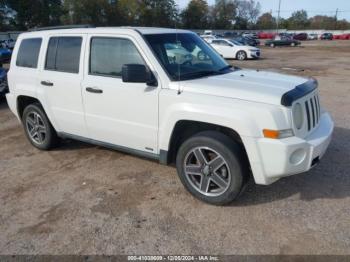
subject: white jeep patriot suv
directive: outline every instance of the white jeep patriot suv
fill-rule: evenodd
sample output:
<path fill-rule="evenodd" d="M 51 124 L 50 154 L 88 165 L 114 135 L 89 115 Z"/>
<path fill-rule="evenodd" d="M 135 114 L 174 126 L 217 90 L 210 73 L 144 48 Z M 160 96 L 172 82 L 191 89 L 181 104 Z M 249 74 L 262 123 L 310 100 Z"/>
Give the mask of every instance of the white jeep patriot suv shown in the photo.
<path fill-rule="evenodd" d="M 15 47 L 8 76 L 9 92 L 6 96 L 10 108 L 22 123 L 27 137 L 34 147 L 44 150 L 52 149 L 62 137 L 75 139 L 157 160 L 163 164 L 175 164 L 182 183 L 195 197 L 212 204 L 227 204 L 238 196 L 251 173 L 257 184 L 268 185 L 283 177 L 307 171 L 319 161 L 329 145 L 334 125 L 329 114 L 320 105 L 317 80 L 273 73 L 230 67 L 215 50 L 194 33 L 183 30 L 151 28 L 56 28 L 52 30 L 41 30 L 20 34 Z M 169 51 L 168 46 L 178 46 Z"/>

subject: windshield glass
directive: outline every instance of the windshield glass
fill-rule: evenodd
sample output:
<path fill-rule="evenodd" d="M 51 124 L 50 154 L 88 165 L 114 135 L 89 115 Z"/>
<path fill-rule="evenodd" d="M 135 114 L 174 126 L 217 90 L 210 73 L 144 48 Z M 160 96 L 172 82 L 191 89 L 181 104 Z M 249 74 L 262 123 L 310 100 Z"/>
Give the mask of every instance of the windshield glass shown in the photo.
<path fill-rule="evenodd" d="M 228 40 L 235 45 L 239 46 L 243 46 L 243 44 L 235 40 Z"/>
<path fill-rule="evenodd" d="M 231 66 L 217 53 L 195 34 L 189 33 L 182 33 L 178 34 L 172 33 L 167 34 L 155 34 L 145 35 L 145 37 L 157 58 L 172 80 L 177 81 L 198 78 L 211 75 L 227 73 L 231 71 Z"/>

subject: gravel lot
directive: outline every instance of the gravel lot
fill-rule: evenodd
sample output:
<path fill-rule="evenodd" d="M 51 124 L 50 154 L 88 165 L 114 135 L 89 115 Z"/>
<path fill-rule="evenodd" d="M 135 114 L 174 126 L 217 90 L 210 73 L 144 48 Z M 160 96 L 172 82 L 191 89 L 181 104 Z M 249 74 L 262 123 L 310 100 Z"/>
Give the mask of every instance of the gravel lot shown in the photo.
<path fill-rule="evenodd" d="M 162 166 L 157 163 L 106 149 L 72 141 L 66 141 L 56 150 L 49 152 L 41 152 L 33 148 L 26 139 L 20 125 L 10 112 L 4 99 L 0 103 L 0 254 L 222 254 L 350 254 L 350 53 L 350 41 L 316 42 L 305 43 L 299 48 L 263 48 L 261 61 L 230 62 L 238 66 L 271 70 L 294 74 L 316 76 L 320 83 L 321 102 L 333 115 L 336 125 L 333 141 L 322 162 L 308 173 L 283 179 L 270 186 L 258 186 L 250 183 L 245 193 L 238 201 L 227 207 L 216 207 L 205 204 L 195 199 L 182 187 L 174 168 Z M 282 69 L 286 67 L 298 69 L 297 71 Z"/>

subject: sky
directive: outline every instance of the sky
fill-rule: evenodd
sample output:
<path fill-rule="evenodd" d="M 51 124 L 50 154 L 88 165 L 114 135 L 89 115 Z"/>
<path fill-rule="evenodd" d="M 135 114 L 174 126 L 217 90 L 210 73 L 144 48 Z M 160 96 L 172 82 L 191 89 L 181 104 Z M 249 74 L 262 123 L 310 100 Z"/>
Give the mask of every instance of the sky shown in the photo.
<path fill-rule="evenodd" d="M 307 11 L 309 16 L 313 16 L 317 14 L 323 15 L 334 16 L 337 8 L 339 8 L 338 19 L 342 19 L 344 18 L 350 21 L 350 0 L 281 0 L 281 17 L 288 18 L 294 11 L 303 9 Z M 273 11 L 273 15 L 277 17 L 278 4 L 279 0 L 258 0 L 261 5 L 261 9 L 262 13 L 267 12 Z M 186 7 L 190 0 L 175 0 L 181 8 Z M 215 0 L 209 0 L 207 1 L 210 5 L 215 3 Z"/>

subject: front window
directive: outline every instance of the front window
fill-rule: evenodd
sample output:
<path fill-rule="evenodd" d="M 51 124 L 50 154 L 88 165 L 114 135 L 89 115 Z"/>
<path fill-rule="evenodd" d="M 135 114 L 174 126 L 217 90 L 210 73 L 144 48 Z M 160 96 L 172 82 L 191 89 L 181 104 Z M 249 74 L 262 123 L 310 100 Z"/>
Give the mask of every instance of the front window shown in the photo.
<path fill-rule="evenodd" d="M 229 40 L 230 42 L 237 46 L 243 46 L 243 44 L 235 40 Z"/>
<path fill-rule="evenodd" d="M 225 60 L 202 40 L 197 35 L 190 33 L 182 33 L 178 34 L 172 33 L 164 34 L 145 35 L 145 37 L 157 58 L 172 80 L 176 81 L 192 79 L 198 78 L 206 76 L 231 72 L 231 66 L 227 64 Z"/>
<path fill-rule="evenodd" d="M 109 77 L 117 77 L 117 78 L 122 76 L 122 68 L 124 64 L 145 64 L 141 56 L 133 42 L 128 39 L 118 38 L 94 37 L 91 41 L 90 67 L 89 72 L 92 75 L 104 76 Z"/>

